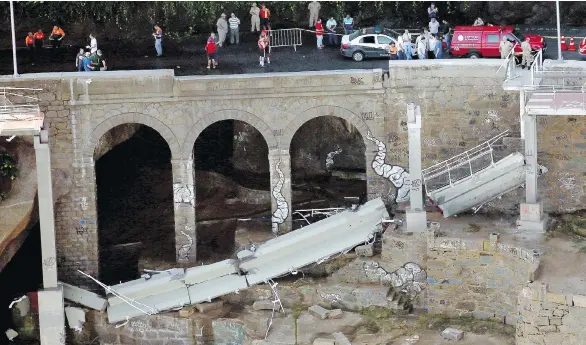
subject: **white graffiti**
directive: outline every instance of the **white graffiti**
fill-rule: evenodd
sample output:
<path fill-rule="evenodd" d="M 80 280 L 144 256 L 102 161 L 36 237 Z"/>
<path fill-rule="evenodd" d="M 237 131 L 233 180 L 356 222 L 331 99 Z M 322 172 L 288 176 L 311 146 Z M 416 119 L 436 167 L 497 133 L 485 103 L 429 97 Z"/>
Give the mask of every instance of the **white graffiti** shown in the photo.
<path fill-rule="evenodd" d="M 285 198 L 282 193 L 282 189 L 285 181 L 285 177 L 279 166 L 282 163 L 280 158 L 275 166 L 275 170 L 279 175 L 279 180 L 272 190 L 272 194 L 276 201 L 276 209 L 272 216 L 272 233 L 277 234 L 279 230 L 279 225 L 285 222 L 289 214 L 289 206 Z"/>
<path fill-rule="evenodd" d="M 335 151 L 328 153 L 326 159 L 325 163 L 327 172 L 328 170 L 329 172 L 334 163 L 334 157 L 342 152 L 342 149 L 339 148 Z"/>
<path fill-rule="evenodd" d="M 182 234 L 187 237 L 188 243 L 181 246 L 178 251 L 178 259 L 181 261 L 188 260 L 188 256 L 191 249 L 193 245 L 193 240 L 191 236 L 182 230 L 181 233 Z M 186 226 L 186 230 L 189 231 L 194 231 L 191 228 Z"/>
<path fill-rule="evenodd" d="M 434 138 L 424 138 L 423 140 L 424 146 L 428 147 L 432 147 L 436 146 L 436 142 Z"/>
<path fill-rule="evenodd" d="M 395 166 L 385 163 L 386 154 L 386 147 L 384 143 L 373 137 L 369 131 L 367 134 L 367 139 L 374 142 L 378 147 L 378 151 L 371 165 L 376 174 L 390 181 L 397 189 L 397 194 L 395 200 L 395 202 L 399 203 L 408 201 L 410 198 L 410 191 L 409 174 L 405 169 L 399 166 Z"/>
<path fill-rule="evenodd" d="M 88 207 L 87 198 L 88 197 L 81 197 L 80 205 L 82 210 L 85 211 L 86 211 Z"/>
<path fill-rule="evenodd" d="M 384 285 L 386 283 L 391 285 L 396 289 L 405 293 L 411 297 L 415 297 L 424 289 L 427 278 L 426 271 L 417 264 L 410 262 L 405 264 L 394 272 L 389 273 L 379 266 L 377 262 L 373 261 L 364 263 L 364 268 L 367 274 L 375 275 Z"/>
<path fill-rule="evenodd" d="M 175 204 L 188 204 L 195 207 L 195 199 L 194 186 L 191 184 L 176 183 L 173 185 L 174 201 Z"/>
<path fill-rule="evenodd" d="M 488 117 L 495 121 L 499 121 L 500 119 L 499 114 L 497 110 L 490 109 L 489 111 L 488 109 Z"/>

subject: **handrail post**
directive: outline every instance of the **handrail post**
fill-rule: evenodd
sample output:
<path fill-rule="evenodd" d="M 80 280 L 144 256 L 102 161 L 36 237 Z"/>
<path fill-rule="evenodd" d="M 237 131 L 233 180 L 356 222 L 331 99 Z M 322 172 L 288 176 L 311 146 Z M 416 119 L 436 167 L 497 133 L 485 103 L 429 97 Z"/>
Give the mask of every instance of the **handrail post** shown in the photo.
<path fill-rule="evenodd" d="M 472 170 L 470 157 L 468 153 L 466 151 L 466 154 L 468 161 L 470 172 L 470 176 L 474 175 L 473 174 L 473 171 Z"/>

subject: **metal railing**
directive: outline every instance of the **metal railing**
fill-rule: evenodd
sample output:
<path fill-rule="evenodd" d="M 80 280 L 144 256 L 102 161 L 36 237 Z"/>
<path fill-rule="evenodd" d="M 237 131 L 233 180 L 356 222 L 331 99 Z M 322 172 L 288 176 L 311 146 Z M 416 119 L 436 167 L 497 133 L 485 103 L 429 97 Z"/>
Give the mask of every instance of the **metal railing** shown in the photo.
<path fill-rule="evenodd" d="M 10 101 L 9 96 L 14 96 L 28 100 L 30 99 L 38 101 L 36 97 L 15 93 L 15 91 L 40 91 L 41 89 L 1 87 L 0 90 L 0 121 L 22 121 L 42 116 L 41 115 L 39 105 L 27 103 L 21 104 L 15 104 Z"/>
<path fill-rule="evenodd" d="M 548 103 L 549 108 L 547 110 L 553 110 L 555 114 L 560 109 L 583 110 L 581 111 L 586 112 L 586 85 L 580 86 L 547 85 L 546 85 L 537 85 L 533 86 L 527 86 L 524 88 L 525 92 L 525 108 L 532 108 L 530 101 L 533 95 L 537 93 L 547 94 L 546 96 L 551 97 Z M 569 94 L 573 95 L 570 99 L 567 95 Z"/>
<path fill-rule="evenodd" d="M 430 166 L 422 171 L 422 175 L 427 194 L 444 187 L 448 186 L 452 186 L 458 181 L 470 177 L 487 168 L 494 165 L 493 146 L 495 142 L 505 137 L 510 132 L 507 130 L 473 148 L 437 164 Z"/>
<path fill-rule="evenodd" d="M 332 216 L 341 212 L 347 210 L 347 208 L 324 208 L 320 209 L 311 209 L 295 210 L 292 215 L 297 215 L 301 217 L 307 224 L 311 224 L 308 218 L 311 218 L 317 216 L 325 216 L 326 218 Z"/>
<path fill-rule="evenodd" d="M 518 44 L 519 43 L 515 43 L 515 44 L 505 59 L 505 61 L 501 65 L 497 71 L 497 74 L 504 65 L 505 69 L 505 81 L 511 80 L 516 78 L 520 76 L 520 74 L 516 74 L 515 71 L 516 65 L 515 48 Z"/>
<path fill-rule="evenodd" d="M 288 47 L 292 46 L 296 52 L 296 47 L 302 45 L 302 29 L 296 28 L 291 29 L 268 30 L 269 38 L 270 38 L 269 53 L 273 48 L 282 47 Z"/>
<path fill-rule="evenodd" d="M 535 81 L 537 77 L 537 73 L 543 71 L 543 50 L 540 49 L 534 57 L 534 61 L 532 63 L 530 67 L 531 81 L 531 85 L 536 85 Z"/>

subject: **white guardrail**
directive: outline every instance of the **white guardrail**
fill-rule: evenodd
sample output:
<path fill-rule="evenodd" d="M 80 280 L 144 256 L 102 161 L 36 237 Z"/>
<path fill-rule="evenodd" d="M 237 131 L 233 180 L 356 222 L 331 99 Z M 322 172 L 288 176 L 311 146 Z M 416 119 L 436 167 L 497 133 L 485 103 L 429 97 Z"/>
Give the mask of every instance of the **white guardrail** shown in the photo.
<path fill-rule="evenodd" d="M 507 135 L 510 131 L 507 130 L 502 133 L 492 138 L 473 148 L 437 164 L 430 166 L 422 171 L 422 175 L 427 194 L 444 187 L 448 185 L 452 186 L 455 182 L 471 176 L 488 167 L 494 165 L 493 148 L 493 144 Z"/>
<path fill-rule="evenodd" d="M 25 100 L 31 99 L 37 101 L 39 100 L 35 97 L 14 93 L 16 91 L 40 91 L 41 89 L 20 88 L 4 87 L 0 89 L 0 121 L 5 121 L 26 120 L 41 116 L 39 105 L 27 103 L 23 104 L 14 104 L 10 101 L 9 96 L 13 96 L 26 99 Z"/>

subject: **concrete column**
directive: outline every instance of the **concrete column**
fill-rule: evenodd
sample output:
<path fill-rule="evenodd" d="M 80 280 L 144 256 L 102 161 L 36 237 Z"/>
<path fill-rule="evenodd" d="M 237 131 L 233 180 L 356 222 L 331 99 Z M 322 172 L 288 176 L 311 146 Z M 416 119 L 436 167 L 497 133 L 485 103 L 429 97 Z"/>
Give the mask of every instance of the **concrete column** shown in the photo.
<path fill-rule="evenodd" d="M 421 133 L 421 116 L 420 107 L 410 102 L 407 106 L 409 157 L 410 193 L 410 205 L 406 211 L 407 232 L 427 232 L 427 220 L 424 206 L 422 190 L 422 172 Z"/>
<path fill-rule="evenodd" d="M 56 287 L 38 291 L 39 328 L 40 332 L 40 341 L 41 345 L 65 345 L 66 335 L 64 327 L 65 325 L 64 306 L 62 285 L 60 284 Z"/>
<path fill-rule="evenodd" d="M 41 241 L 43 280 L 43 288 L 57 288 L 57 266 L 55 236 L 55 221 L 53 205 L 53 197 L 50 152 L 48 141 L 48 131 L 42 130 L 40 136 L 35 136 L 34 140 L 37 174 L 39 215 L 41 236 Z"/>
<path fill-rule="evenodd" d="M 197 258 L 197 243 L 196 220 L 195 208 L 196 204 L 195 189 L 195 172 L 193 164 L 193 158 L 188 160 L 172 159 L 173 188 L 174 202 L 175 236 L 176 259 L 178 263 L 195 263 Z"/>
<path fill-rule="evenodd" d="M 525 111 L 525 92 L 522 88 L 520 91 L 520 120 L 520 127 L 521 139 L 525 139 L 525 125 L 524 121 Z"/>
<path fill-rule="evenodd" d="M 525 185 L 526 193 L 526 202 L 520 204 L 520 217 L 517 221 L 517 229 L 538 233 L 542 233 L 546 231 L 547 215 L 544 215 L 542 205 L 538 195 L 538 188 L 537 181 L 539 168 L 537 162 L 537 121 L 536 116 L 530 116 L 524 115 L 523 117 L 525 136 L 525 152 L 526 174 L 526 181 Z"/>
<path fill-rule="evenodd" d="M 536 116 L 524 116 L 522 121 L 525 125 L 525 150 L 526 172 L 526 203 L 536 203 L 538 199 L 537 180 L 538 175 L 537 154 L 537 122 Z"/>
<path fill-rule="evenodd" d="M 288 150 L 270 150 L 269 155 L 271 195 L 272 229 L 273 233 L 280 234 L 286 233 L 292 231 L 292 200 L 291 177 L 291 159 Z"/>

